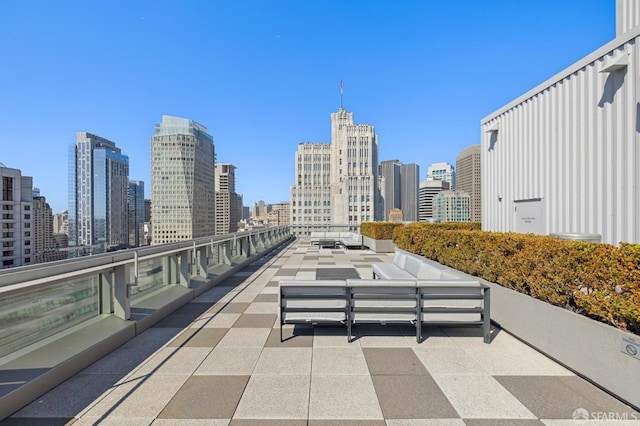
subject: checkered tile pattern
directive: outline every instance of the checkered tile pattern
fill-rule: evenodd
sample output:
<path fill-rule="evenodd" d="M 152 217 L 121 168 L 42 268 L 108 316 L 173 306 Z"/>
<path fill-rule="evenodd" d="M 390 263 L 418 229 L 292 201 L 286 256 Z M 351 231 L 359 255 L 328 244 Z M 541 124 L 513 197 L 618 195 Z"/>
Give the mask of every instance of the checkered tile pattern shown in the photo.
<path fill-rule="evenodd" d="M 479 328 L 423 328 L 424 342 L 416 343 L 414 327 L 363 325 L 354 326 L 355 340 L 348 344 L 344 327 L 285 326 L 285 341 L 280 341 L 278 314 L 278 280 L 283 279 L 313 279 L 318 270 L 354 270 L 362 278 L 371 278 L 371 262 L 391 261 L 391 255 L 361 250 L 332 250 L 313 247 L 300 239 L 286 249 L 256 263 L 252 274 L 238 273 L 226 283 L 210 290 L 139 336 L 6 420 L 6 424 L 72 424 L 173 425 L 462 425 L 572 425 L 575 410 L 583 409 L 590 413 L 616 413 L 620 419 L 640 419 L 632 409 L 499 329 L 492 343 L 484 345 Z M 639 424 L 629 421 L 618 424 Z"/>

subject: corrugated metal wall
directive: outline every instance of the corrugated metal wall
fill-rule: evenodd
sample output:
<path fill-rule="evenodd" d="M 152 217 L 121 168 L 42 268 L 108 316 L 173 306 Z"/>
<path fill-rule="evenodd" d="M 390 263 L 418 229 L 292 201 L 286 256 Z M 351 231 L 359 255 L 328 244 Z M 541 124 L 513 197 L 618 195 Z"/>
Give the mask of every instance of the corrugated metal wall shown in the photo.
<path fill-rule="evenodd" d="M 616 35 L 620 36 L 626 32 L 640 25 L 640 2 L 637 0 L 616 0 Z"/>
<path fill-rule="evenodd" d="M 544 213 L 544 233 L 563 232 L 600 233 L 603 242 L 616 244 L 622 241 L 640 243 L 640 113 L 638 75 L 640 71 L 640 35 L 637 30 L 620 37 L 482 121 L 482 207 L 483 229 L 495 231 L 515 231 L 514 201 L 542 198 Z M 617 71 L 599 72 L 618 58 L 628 54 L 628 66 Z"/>

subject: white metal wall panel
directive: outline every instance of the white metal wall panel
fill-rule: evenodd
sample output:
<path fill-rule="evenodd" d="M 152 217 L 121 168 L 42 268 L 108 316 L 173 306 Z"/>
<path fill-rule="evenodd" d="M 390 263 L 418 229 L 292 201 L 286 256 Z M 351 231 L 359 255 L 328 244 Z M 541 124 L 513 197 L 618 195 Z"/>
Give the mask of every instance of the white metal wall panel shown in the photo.
<path fill-rule="evenodd" d="M 638 83 L 640 68 L 639 34 L 637 29 L 625 40 L 619 38 L 562 73 L 482 121 L 482 208 L 483 230 L 514 231 L 514 201 L 540 198 L 544 199 L 544 218 L 546 233 L 561 232 L 600 233 L 603 242 L 615 244 L 622 242 L 640 243 L 640 136 L 640 89 Z M 628 54 L 627 69 L 610 72 L 600 72 L 615 59 Z M 497 132 L 486 131 L 497 128 Z"/>
<path fill-rule="evenodd" d="M 640 25 L 640 2 L 637 0 L 616 0 L 616 34 L 619 36 L 639 25 Z"/>

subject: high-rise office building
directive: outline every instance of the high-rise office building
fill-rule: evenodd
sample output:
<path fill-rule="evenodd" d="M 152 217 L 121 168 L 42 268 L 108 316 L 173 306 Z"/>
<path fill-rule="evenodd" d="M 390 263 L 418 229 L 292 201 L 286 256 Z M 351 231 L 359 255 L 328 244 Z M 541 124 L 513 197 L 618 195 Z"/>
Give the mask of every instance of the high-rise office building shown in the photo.
<path fill-rule="evenodd" d="M 418 203 L 419 181 L 419 166 L 414 163 L 409 164 L 400 164 L 401 196 L 401 203 L 400 208 L 403 213 L 403 220 L 414 222 L 418 220 Z"/>
<path fill-rule="evenodd" d="M 418 202 L 419 208 L 418 217 L 418 221 L 423 222 L 435 222 L 433 199 L 440 192 L 451 189 L 448 181 L 432 180 L 427 180 L 420 183 L 419 188 Z"/>
<path fill-rule="evenodd" d="M 440 192 L 435 196 L 433 201 L 434 207 L 434 218 L 435 222 L 470 222 L 470 196 L 467 192 L 446 190 Z"/>
<path fill-rule="evenodd" d="M 128 227 L 128 188 L 129 160 L 113 142 L 87 132 L 76 132 L 76 145 L 71 145 L 69 151 L 69 207 L 68 211 L 69 229 L 69 246 L 78 246 L 127 247 L 129 242 Z"/>
<path fill-rule="evenodd" d="M 163 115 L 162 122 L 155 125 L 155 133 L 151 139 L 151 157 L 152 241 L 154 245 L 215 235 L 215 197 L 214 172 L 215 158 L 213 138 L 208 134 L 205 126 L 188 119 Z"/>
<path fill-rule="evenodd" d="M 290 222 L 290 214 L 291 216 L 290 208 L 290 204 L 286 202 L 282 202 L 280 203 L 276 203 L 272 205 L 272 209 L 269 215 L 269 225 L 275 226 L 284 225 L 288 225 Z"/>
<path fill-rule="evenodd" d="M 408 164 L 403 164 L 397 160 L 388 160 L 380 162 L 379 171 L 380 192 L 384 201 L 384 213 L 383 220 L 389 220 L 389 213 L 394 209 L 402 210 L 403 221 L 418 221 L 418 200 L 419 178 L 419 167 L 416 163 Z"/>
<path fill-rule="evenodd" d="M 34 263 L 40 263 L 58 260 L 66 258 L 66 252 L 58 251 L 59 245 L 54 239 L 53 226 L 53 216 L 51 208 L 44 196 L 37 195 L 33 197 L 33 214 L 32 218 L 33 232 L 32 251 L 33 255 L 32 259 Z"/>
<path fill-rule="evenodd" d="M 439 163 L 434 163 L 429 166 L 427 173 L 427 180 L 437 180 L 449 182 L 450 187 L 453 191 L 456 187 L 456 172 L 453 166 L 446 162 L 441 162 Z"/>
<path fill-rule="evenodd" d="M 1 188 L 0 209 L 0 224 L 1 228 L 0 241 L 2 248 L 0 252 L 0 269 L 26 265 L 34 263 L 33 240 L 34 242 L 32 213 L 33 201 L 33 190 L 32 177 L 22 176 L 20 170 L 6 167 L 0 162 L 0 184 Z"/>
<path fill-rule="evenodd" d="M 363 222 L 376 220 L 378 206 L 381 198 L 378 185 L 378 138 L 372 125 L 364 124 L 354 124 L 353 113 L 348 112 L 341 107 L 339 111 L 331 114 L 331 160 L 332 164 L 331 173 L 331 223 L 337 225 L 347 224 L 350 229 L 355 229 Z"/>
<path fill-rule="evenodd" d="M 392 209 L 401 209 L 401 197 L 400 174 L 400 162 L 397 160 L 386 160 L 379 163 L 379 184 L 384 206 L 383 220 L 389 220 L 389 214 Z"/>
<path fill-rule="evenodd" d="M 331 221 L 331 145 L 326 143 L 300 143 L 296 153 L 295 162 L 296 184 L 291 187 L 291 221 L 293 225 L 329 225 Z"/>
<path fill-rule="evenodd" d="M 53 234 L 64 234 L 68 235 L 68 210 L 64 210 L 63 212 L 57 213 L 53 215 Z"/>
<path fill-rule="evenodd" d="M 471 221 L 476 222 L 481 222 L 481 153 L 480 144 L 475 144 L 461 151 L 456 160 L 456 189 L 470 194 L 470 205 Z"/>
<path fill-rule="evenodd" d="M 215 202 L 216 208 L 215 215 L 215 234 L 219 235 L 236 232 L 238 228 L 238 224 L 240 220 L 240 210 L 238 204 L 241 201 L 235 191 L 235 175 L 236 167 L 228 163 L 219 163 L 215 165 Z"/>
<path fill-rule="evenodd" d="M 144 182 L 140 181 L 130 181 L 129 186 L 129 247 L 137 247 L 145 245 L 144 240 L 145 204 L 144 193 Z"/>

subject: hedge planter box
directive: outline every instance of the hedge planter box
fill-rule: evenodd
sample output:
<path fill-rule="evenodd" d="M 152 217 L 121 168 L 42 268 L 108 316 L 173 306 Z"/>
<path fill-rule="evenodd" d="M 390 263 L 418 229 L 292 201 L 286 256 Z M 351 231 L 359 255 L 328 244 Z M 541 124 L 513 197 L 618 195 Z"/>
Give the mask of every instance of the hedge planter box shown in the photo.
<path fill-rule="evenodd" d="M 540 351 L 622 399 L 635 406 L 640 408 L 640 336 L 607 325 L 496 284 L 480 280 L 491 287 L 491 319 L 502 328 Z"/>
<path fill-rule="evenodd" d="M 395 250 L 395 245 L 392 240 L 377 240 L 363 235 L 363 245 L 373 251 L 377 253 L 393 253 Z"/>

